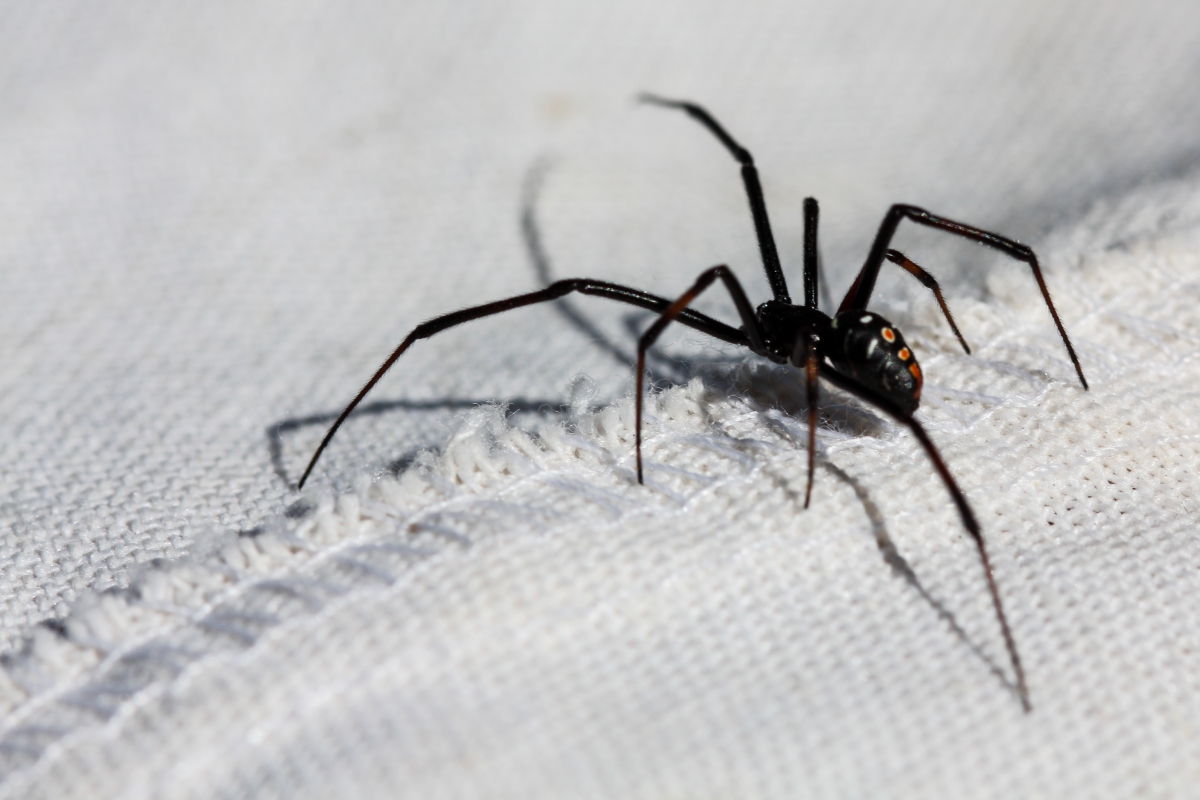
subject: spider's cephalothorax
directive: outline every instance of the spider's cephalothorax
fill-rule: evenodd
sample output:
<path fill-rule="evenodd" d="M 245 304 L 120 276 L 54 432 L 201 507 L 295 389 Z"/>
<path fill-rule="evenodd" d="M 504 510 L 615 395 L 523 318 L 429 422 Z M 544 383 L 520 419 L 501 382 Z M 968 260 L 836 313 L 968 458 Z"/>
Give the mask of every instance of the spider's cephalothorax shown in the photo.
<path fill-rule="evenodd" d="M 806 363 L 809 341 L 806 334 L 811 333 L 819 339 L 823 336 L 830 320 L 827 315 L 815 309 L 776 300 L 769 300 L 759 305 L 755 315 L 762 341 L 762 348 L 757 348 L 751 345 L 751 349 L 779 364 L 788 364 L 803 368 Z"/>
<path fill-rule="evenodd" d="M 1016 679 L 1015 688 L 1025 710 L 1030 709 L 1024 674 L 991 568 L 981 530 L 968 502 L 921 424 L 914 417 L 921 395 L 922 373 L 912 352 L 894 326 L 866 309 L 884 260 L 897 264 L 932 291 L 946 319 L 965 350 L 971 352 L 950 314 L 935 278 L 905 256 L 888 246 L 902 220 L 960 236 L 1008 255 L 1029 265 L 1084 389 L 1088 388 L 1082 368 L 1054 306 L 1033 250 L 1017 241 L 907 205 L 893 205 L 884 217 L 865 262 L 833 318 L 818 308 L 817 202 L 811 197 L 804 202 L 804 304 L 791 301 L 775 246 L 754 158 L 704 109 L 694 104 L 642 95 L 644 102 L 682 110 L 707 128 L 739 162 L 765 271 L 774 297 L 754 309 L 733 272 L 723 265 L 704 270 L 690 289 L 673 301 L 640 290 L 589 278 L 562 279 L 530 293 L 441 315 L 416 327 L 393 352 L 335 421 L 309 462 L 297 488 L 302 487 L 337 430 L 391 366 L 413 343 L 465 322 L 577 293 L 599 296 L 650 310 L 660 315 L 639 339 L 636 381 L 636 480 L 643 482 L 641 425 L 646 351 L 673 320 L 725 342 L 747 348 L 780 364 L 789 364 L 804 371 L 808 401 L 808 473 L 805 508 L 811 496 L 815 463 L 819 377 L 878 409 L 909 429 L 920 443 L 946 487 L 977 550 Z M 689 308 L 698 295 L 719 279 L 726 286 L 742 324 L 737 328 Z"/>

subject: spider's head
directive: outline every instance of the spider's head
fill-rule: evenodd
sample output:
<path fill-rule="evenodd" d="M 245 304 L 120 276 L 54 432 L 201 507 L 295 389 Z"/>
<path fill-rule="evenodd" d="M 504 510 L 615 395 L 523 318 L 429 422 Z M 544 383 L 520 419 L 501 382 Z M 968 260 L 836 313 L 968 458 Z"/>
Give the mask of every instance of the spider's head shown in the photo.
<path fill-rule="evenodd" d="M 824 350 L 830 361 L 838 371 L 894 403 L 907 413 L 912 414 L 918 408 L 922 386 L 922 373 L 915 356 L 906 344 L 899 330 L 882 317 L 867 311 L 852 310 L 837 315 L 831 322 L 827 333 Z"/>

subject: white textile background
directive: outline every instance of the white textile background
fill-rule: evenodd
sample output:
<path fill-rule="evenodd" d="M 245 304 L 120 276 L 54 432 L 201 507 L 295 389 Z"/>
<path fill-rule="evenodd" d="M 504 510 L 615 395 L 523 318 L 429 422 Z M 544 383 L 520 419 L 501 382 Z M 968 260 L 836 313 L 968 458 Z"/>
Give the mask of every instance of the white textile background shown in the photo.
<path fill-rule="evenodd" d="M 1012 3 L 988 10 L 949 3 L 457 4 L 218 3 L 170 6 L 135 2 L 8 5 L 0 10 L 0 466 L 0 623 L 8 656 L 0 676 L 0 794 L 7 796 L 579 796 L 1189 796 L 1199 784 L 1196 496 L 1200 312 L 1200 12 L 1180 3 Z M 844 291 L 890 201 L 913 202 L 1033 243 L 1094 390 L 1079 389 L 1026 269 L 974 248 L 906 229 L 897 243 L 942 279 L 974 355 L 962 356 L 928 296 L 904 276 L 881 279 L 876 307 L 904 329 L 928 376 L 921 414 L 983 522 L 1036 707 L 1022 715 L 976 561 L 942 488 L 909 436 L 834 391 L 826 393 L 814 507 L 798 508 L 806 459 L 795 379 L 684 330 L 668 334 L 654 373 L 682 382 L 654 400 L 648 490 L 631 483 L 627 352 L 645 316 L 595 300 L 516 312 L 416 346 L 333 444 L 304 497 L 290 488 L 327 422 L 413 324 L 440 312 L 529 290 L 541 282 L 522 202 L 552 276 L 596 276 L 671 296 L 712 263 L 731 263 L 756 299 L 767 296 L 735 164 L 684 116 L 630 102 L 643 89 L 703 101 L 757 157 L 787 271 L 797 293 L 802 199 L 822 200 L 822 245 L 833 292 Z M 890 569 L 876 542 L 893 542 L 912 575 Z M 715 294 L 701 305 L 727 317 L 730 305 Z M 509 398 L 512 418 L 479 403 Z"/>

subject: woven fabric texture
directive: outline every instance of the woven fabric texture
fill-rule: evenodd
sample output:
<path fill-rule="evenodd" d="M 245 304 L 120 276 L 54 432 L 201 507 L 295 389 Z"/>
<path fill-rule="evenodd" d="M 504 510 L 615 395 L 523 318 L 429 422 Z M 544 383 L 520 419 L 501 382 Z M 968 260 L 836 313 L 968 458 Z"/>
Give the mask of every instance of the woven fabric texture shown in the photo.
<path fill-rule="evenodd" d="M 1199 780 L 1196 504 L 1200 263 L 1199 14 L 1180 4 L 1009 4 L 989 11 L 938 3 L 559 6 L 527 2 L 446 7 L 255 3 L 165 7 L 127 2 L 5 9 L 0 31 L 3 298 L 0 410 L 5 558 L 0 563 L 0 623 L 8 652 L 0 678 L 0 795 L 14 797 L 412 796 L 416 797 L 1187 796 Z M 1026 267 L 931 234 L 905 230 L 896 243 L 939 276 L 974 353 L 963 355 L 927 293 L 904 275 L 885 275 L 874 307 L 904 330 L 927 375 L 920 415 L 979 515 L 1030 683 L 1034 712 L 1023 715 L 975 553 L 942 486 L 913 439 L 861 403 L 825 390 L 813 507 L 804 511 L 804 389 L 793 374 L 674 328 L 650 366 L 658 386 L 647 421 L 648 487 L 633 481 L 629 353 L 647 315 L 592 300 L 525 310 L 447 333 L 413 349 L 336 440 L 303 496 L 291 487 L 330 419 L 412 325 L 435 314 L 533 289 L 551 277 L 588 275 L 674 296 L 710 264 L 732 264 L 756 300 L 768 296 L 734 163 L 684 116 L 630 102 L 641 88 L 703 101 L 756 154 L 789 278 L 798 282 L 802 198 L 822 199 L 822 244 L 833 296 L 846 289 L 888 203 L 906 200 L 1034 243 L 1093 389 L 1081 390 Z M 699 306 L 732 321 L 732 307 L 714 290 Z"/>

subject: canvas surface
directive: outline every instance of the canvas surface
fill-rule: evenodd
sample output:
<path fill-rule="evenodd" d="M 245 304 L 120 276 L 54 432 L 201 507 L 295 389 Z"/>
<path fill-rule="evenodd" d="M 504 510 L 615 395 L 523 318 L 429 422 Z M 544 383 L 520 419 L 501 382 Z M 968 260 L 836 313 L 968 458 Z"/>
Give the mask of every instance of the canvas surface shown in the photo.
<path fill-rule="evenodd" d="M 1196 13 L 1173 5 L 1008 5 L 994 12 L 927 4 L 560 8 L 529 3 L 447 8 L 248 4 L 169 7 L 128 4 L 4 10 L 1 251 L 7 272 L 0 367 L 5 544 L 0 581 L 6 660 L 0 760 L 7 796 L 525 796 L 1178 796 L 1197 783 L 1194 509 L 1199 208 Z M 928 376 L 921 415 L 980 517 L 1028 674 L 1035 713 L 1022 715 L 977 560 L 944 490 L 911 438 L 860 403 L 826 392 L 814 505 L 804 512 L 803 390 L 792 376 L 690 332 L 669 332 L 652 368 L 660 387 L 648 424 L 649 488 L 631 481 L 629 354 L 646 315 L 596 300 L 522 311 L 453 331 L 413 349 L 336 440 L 303 497 L 291 488 L 326 424 L 409 329 L 434 314 L 532 289 L 551 277 L 590 275 L 673 296 L 710 264 L 730 263 L 756 300 L 767 297 L 735 164 L 684 116 L 630 102 L 642 88 L 705 102 L 756 156 L 789 278 L 798 284 L 802 198 L 822 199 L 822 248 L 833 295 L 845 290 L 888 203 L 903 199 L 1034 243 L 1093 388 L 1080 390 L 1026 268 L 970 247 L 906 230 L 897 243 L 941 278 L 974 354 L 963 356 L 927 294 L 903 275 L 882 279 L 875 307 L 904 329 Z M 732 321 L 730 304 L 713 290 L 700 307 Z M 888 566 L 879 537 L 892 542 L 912 575 Z"/>

